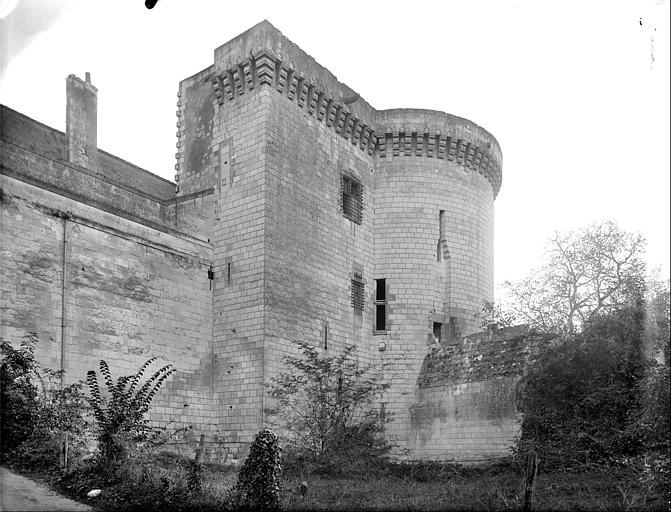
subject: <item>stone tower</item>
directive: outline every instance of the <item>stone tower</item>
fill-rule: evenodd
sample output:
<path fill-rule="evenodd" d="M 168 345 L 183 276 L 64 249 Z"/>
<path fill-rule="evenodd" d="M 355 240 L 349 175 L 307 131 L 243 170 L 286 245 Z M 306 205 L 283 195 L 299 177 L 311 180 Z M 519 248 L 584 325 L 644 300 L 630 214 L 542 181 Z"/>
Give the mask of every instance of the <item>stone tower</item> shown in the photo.
<path fill-rule="evenodd" d="M 385 333 L 374 332 L 374 337 L 385 350 L 380 352 L 384 373 L 391 384 L 388 400 L 396 417 L 390 428 L 393 439 L 413 452 L 415 434 L 409 411 L 417 399 L 417 382 L 423 362 L 431 345 L 457 343 L 461 337 L 478 330 L 473 315 L 481 310 L 483 299 L 492 299 L 493 292 L 493 202 L 500 185 L 501 152 L 495 139 L 486 131 L 468 120 L 440 112 L 414 109 L 397 109 L 377 112 L 379 134 L 376 156 L 375 187 L 375 277 L 385 279 L 388 319 Z"/>
<path fill-rule="evenodd" d="M 413 433 L 410 409 L 416 401 L 417 380 L 429 345 L 451 343 L 475 330 L 473 316 L 493 292 L 493 203 L 501 184 L 501 151 L 493 135 L 468 120 L 436 111 L 405 109 L 377 111 L 265 20 L 214 51 L 214 64 L 179 84 L 176 194 L 182 197 L 212 189 L 217 200 L 212 228 L 213 259 L 213 352 L 216 364 L 215 414 L 223 427 L 246 437 L 268 422 L 264 387 L 282 366 L 282 356 L 295 351 L 291 341 L 304 340 L 332 352 L 354 343 L 362 363 L 373 364 L 392 386 L 381 404 L 395 416 L 388 433 L 400 449 L 412 449 Z"/>
<path fill-rule="evenodd" d="M 515 390 L 530 343 L 524 328 L 478 332 L 473 316 L 492 295 L 493 204 L 501 185 L 501 149 L 492 135 L 468 120 L 432 110 L 400 109 L 379 112 L 265 20 L 214 51 L 213 64 L 179 84 L 175 184 L 97 147 L 97 90 L 87 78 L 67 77 L 66 132 L 51 128 L 7 107 L 0 105 L 0 253 L 0 337 L 18 345 L 28 333 L 37 332 L 36 358 L 48 366 L 64 370 L 67 382 L 77 381 L 104 358 L 116 376 L 131 374 L 151 356 L 178 368 L 157 397 L 149 418 L 157 424 L 187 426 L 208 439 L 206 456 L 218 460 L 242 455 L 255 433 L 275 420 L 266 385 L 284 366 L 283 356 L 297 352 L 294 341 L 303 341 L 334 355 L 353 344 L 361 364 L 370 365 L 389 387 L 377 406 L 392 418 L 385 428 L 399 458 L 459 460 L 505 455 L 518 429 Z"/>

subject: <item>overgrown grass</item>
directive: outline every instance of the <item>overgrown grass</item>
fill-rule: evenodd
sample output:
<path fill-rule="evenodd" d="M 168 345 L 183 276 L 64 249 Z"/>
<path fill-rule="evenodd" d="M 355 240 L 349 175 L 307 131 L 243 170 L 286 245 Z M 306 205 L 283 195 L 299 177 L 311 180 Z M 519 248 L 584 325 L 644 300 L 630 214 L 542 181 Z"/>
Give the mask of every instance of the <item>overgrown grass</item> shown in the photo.
<path fill-rule="evenodd" d="M 305 497 L 298 491 L 301 480 L 300 476 L 285 480 L 285 509 L 301 510 L 522 510 L 524 497 L 524 475 L 512 468 L 470 469 L 445 467 L 441 475 L 436 469 L 407 466 L 388 475 L 375 478 L 330 478 L 322 476 L 310 479 Z M 630 468 L 600 468 L 578 473 L 561 473 L 541 474 L 537 477 L 534 496 L 534 510 L 668 510 L 668 506 L 659 497 L 651 496 L 638 480 L 636 472 Z"/>
<path fill-rule="evenodd" d="M 102 494 L 92 502 L 88 502 L 100 510 L 119 511 L 145 510 L 150 511 L 219 511 L 229 509 L 228 493 L 237 482 L 237 468 L 229 466 L 206 464 L 196 467 L 191 460 L 167 453 L 138 454 L 134 453 L 122 462 L 112 463 L 92 460 L 52 482 L 56 489 L 73 498 L 83 501 L 91 489 L 102 489 Z M 193 486 L 194 473 L 198 475 L 199 485 Z"/>
<path fill-rule="evenodd" d="M 282 509 L 289 510 L 522 510 L 524 494 L 524 475 L 515 465 L 503 464 L 487 467 L 466 467 L 450 464 L 427 463 L 423 464 L 391 464 L 367 472 L 358 471 L 350 476 L 285 474 L 282 483 Z M 188 486 L 191 461 L 174 455 L 153 453 L 133 457 L 124 463 L 102 466 L 90 462 L 60 479 L 51 478 L 50 483 L 59 491 L 81 501 L 86 501 L 86 493 L 94 488 L 103 489 L 100 497 L 89 503 L 101 510 L 209 511 L 229 509 L 228 492 L 236 483 L 237 469 L 229 466 L 206 464 L 202 466 L 201 492 L 193 492 Z M 636 467 L 594 467 L 579 471 L 542 473 L 537 476 L 534 497 L 534 510 L 668 510 L 669 506 L 663 497 L 650 492 Z M 307 491 L 300 486 L 307 481 Z"/>

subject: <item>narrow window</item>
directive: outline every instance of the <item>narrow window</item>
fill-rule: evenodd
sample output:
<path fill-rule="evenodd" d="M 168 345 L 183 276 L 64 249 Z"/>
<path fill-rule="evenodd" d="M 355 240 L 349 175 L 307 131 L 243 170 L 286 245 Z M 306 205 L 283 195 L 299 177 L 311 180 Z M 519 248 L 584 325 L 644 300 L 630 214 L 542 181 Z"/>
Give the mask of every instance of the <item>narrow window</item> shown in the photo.
<path fill-rule="evenodd" d="M 341 207 L 344 216 L 353 222 L 361 224 L 362 220 L 363 204 L 363 187 L 360 181 L 352 175 L 344 172 L 341 176 Z"/>
<path fill-rule="evenodd" d="M 387 307 L 386 284 L 386 279 L 375 279 L 376 286 L 375 299 L 375 332 L 381 332 L 386 331 L 387 327 Z"/>
<path fill-rule="evenodd" d="M 328 324 L 325 324 L 324 327 L 324 336 L 323 334 L 324 348 L 326 350 L 328 350 Z"/>
<path fill-rule="evenodd" d="M 438 225 L 439 229 L 439 234 L 436 251 L 436 258 L 437 262 L 442 262 L 443 256 L 442 243 L 444 239 L 444 216 L 445 210 L 439 210 L 439 221 Z"/>
<path fill-rule="evenodd" d="M 376 331 L 386 331 L 386 304 L 376 304 Z"/>
<path fill-rule="evenodd" d="M 376 301 L 386 301 L 386 279 L 376 279 Z"/>
<path fill-rule="evenodd" d="M 355 311 L 355 314 L 362 314 L 364 306 L 364 284 L 363 277 L 362 273 L 354 272 L 351 281 L 351 303 Z"/>
<path fill-rule="evenodd" d="M 442 326 L 443 324 L 438 322 L 434 322 L 433 325 L 433 333 L 434 339 L 436 343 L 440 343 L 441 341 Z"/>
<path fill-rule="evenodd" d="M 231 262 L 228 262 L 227 265 L 227 283 L 230 284 L 231 280 L 231 266 L 232 266 Z"/>

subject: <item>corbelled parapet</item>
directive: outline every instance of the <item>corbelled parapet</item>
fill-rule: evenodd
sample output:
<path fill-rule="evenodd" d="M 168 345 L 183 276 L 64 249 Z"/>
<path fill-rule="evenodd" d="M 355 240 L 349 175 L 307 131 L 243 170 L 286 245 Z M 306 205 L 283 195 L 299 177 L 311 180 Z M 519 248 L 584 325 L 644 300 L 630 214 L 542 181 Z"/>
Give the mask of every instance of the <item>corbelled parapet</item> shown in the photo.
<path fill-rule="evenodd" d="M 442 159 L 457 163 L 475 171 L 486 177 L 492 186 L 495 197 L 500 190 L 502 178 L 502 153 L 497 140 L 487 131 L 469 120 L 439 111 L 419 109 L 392 109 L 377 112 L 378 132 L 378 153 L 380 158 L 395 158 L 401 156 L 415 156 Z"/>
<path fill-rule="evenodd" d="M 286 97 L 310 116 L 334 130 L 337 134 L 369 154 L 381 157 L 416 156 L 449 160 L 478 172 L 489 180 L 496 196 L 501 186 L 502 155 L 499 144 L 490 133 L 469 120 L 438 111 L 414 109 L 398 109 L 377 111 L 348 86 L 338 81 L 335 76 L 292 42 L 266 20 L 215 50 L 213 86 L 218 105 L 222 106 L 266 85 Z"/>
<path fill-rule="evenodd" d="M 371 155 L 377 143 L 375 124 L 376 111 L 356 93 L 287 38 L 266 20 L 215 50 L 213 84 L 218 104 L 222 105 L 264 85 L 273 88 L 317 120 L 324 123 L 338 134 Z"/>

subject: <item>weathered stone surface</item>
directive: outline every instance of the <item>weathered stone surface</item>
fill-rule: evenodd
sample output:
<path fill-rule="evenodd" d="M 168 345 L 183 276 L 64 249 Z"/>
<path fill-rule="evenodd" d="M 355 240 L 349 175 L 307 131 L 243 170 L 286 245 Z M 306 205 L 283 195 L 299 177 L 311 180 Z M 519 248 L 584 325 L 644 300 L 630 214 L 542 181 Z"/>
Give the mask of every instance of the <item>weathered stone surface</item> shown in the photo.
<path fill-rule="evenodd" d="M 216 441 L 207 450 L 213 456 L 236 456 L 216 443 L 243 446 L 255 432 L 273 421 L 266 385 L 283 366 L 283 356 L 295 351 L 292 341 L 307 341 L 334 353 L 353 343 L 362 364 L 372 364 L 380 378 L 392 386 L 380 402 L 394 418 L 387 431 L 400 457 L 451 458 L 499 452 L 510 437 L 515 416 L 511 390 L 518 375 L 511 365 L 516 356 L 523 359 L 522 340 L 463 337 L 477 330 L 472 318 L 493 291 L 493 203 L 501 185 L 501 149 L 491 133 L 467 120 L 441 112 L 412 109 L 378 111 L 265 21 L 215 50 L 213 65 L 180 82 L 177 105 L 176 183 L 171 183 L 97 149 L 95 137 L 95 87 L 72 76 L 68 104 L 71 120 L 68 136 L 2 107 L 2 336 L 16 341 L 29 330 L 41 336 L 40 356 L 57 368 L 62 362 L 72 378 L 80 378 L 103 357 L 120 373 L 132 372 L 146 358 L 157 355 L 179 368 L 152 414 L 155 421 L 190 423 Z M 384 280 L 383 328 L 376 329 L 376 280 Z"/>
<path fill-rule="evenodd" d="M 468 336 L 451 343 L 443 343 L 432 346 L 424 359 L 417 381 L 417 402 L 411 406 L 412 442 L 415 457 L 430 459 L 479 460 L 508 455 L 509 449 L 519 432 L 519 416 L 516 405 L 516 386 L 524 371 L 526 363 L 540 344 L 548 341 L 548 337 L 529 332 L 525 325 L 516 328 L 494 329 Z"/>

